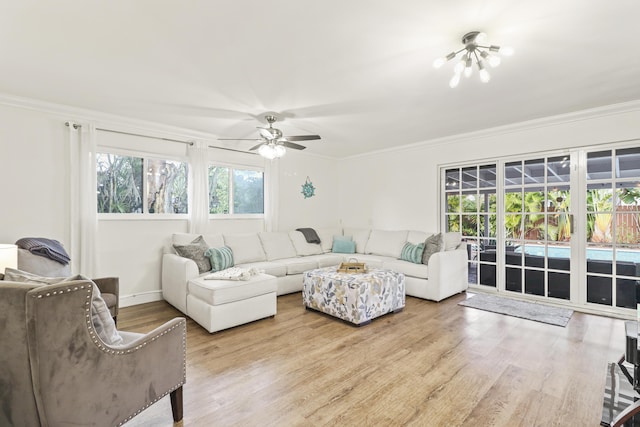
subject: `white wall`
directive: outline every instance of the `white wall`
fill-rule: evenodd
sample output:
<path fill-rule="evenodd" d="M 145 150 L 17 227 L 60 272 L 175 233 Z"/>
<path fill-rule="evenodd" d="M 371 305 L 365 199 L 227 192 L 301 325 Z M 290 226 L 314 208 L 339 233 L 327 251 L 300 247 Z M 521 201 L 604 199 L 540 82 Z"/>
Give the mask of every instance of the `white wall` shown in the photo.
<path fill-rule="evenodd" d="M 340 196 L 343 224 L 348 225 L 368 224 L 371 228 L 392 229 L 415 229 L 427 231 L 437 231 L 439 226 L 439 169 L 441 165 L 543 151 L 573 148 L 640 138 L 640 103 L 634 103 L 516 125 L 438 141 L 432 141 L 399 150 L 378 153 L 347 159 L 340 162 L 340 174 L 348 178 L 348 186 L 343 187 Z"/>
<path fill-rule="evenodd" d="M 302 227 L 325 227 L 338 226 L 340 221 L 339 188 L 344 182 L 340 178 L 335 166 L 336 160 L 317 156 L 311 156 L 292 150 L 288 150 L 286 156 L 279 160 L 279 230 L 290 230 Z M 302 186 L 305 182 L 308 176 L 315 188 L 315 196 L 305 199 L 302 193 Z"/>
<path fill-rule="evenodd" d="M 69 158 L 65 136 L 67 131 L 63 121 L 51 115 L 0 105 L 0 201 L 0 243 L 14 243 L 18 238 L 25 237 L 46 236 L 67 243 L 69 236 L 68 162 Z"/>
<path fill-rule="evenodd" d="M 34 109 L 29 108 L 32 102 L 25 102 L 27 109 L 19 102 L 17 106 L 7 105 L 0 97 L 0 184 L 1 207 L 0 212 L 0 243 L 12 243 L 22 237 L 45 237 L 59 240 L 70 253 L 69 170 L 68 129 L 64 123 L 71 119 L 79 123 L 93 121 L 99 127 L 135 132 L 138 128 L 123 118 L 111 117 L 106 119 L 101 115 L 83 111 L 79 120 L 77 111 L 70 111 L 65 107 L 36 103 Z M 187 219 L 110 219 L 98 220 L 97 239 L 97 276 L 116 276 L 120 278 L 121 302 L 123 306 L 161 299 L 161 256 L 173 232 L 188 232 Z M 335 207 L 338 196 L 335 190 L 338 182 L 331 159 L 306 155 L 289 149 L 286 158 L 279 160 L 279 181 L 282 186 L 279 209 L 281 213 L 280 230 L 287 230 L 298 227 L 335 225 L 340 220 Z M 97 136 L 98 149 L 108 147 L 124 153 L 154 154 L 186 159 L 187 146 L 183 144 L 100 131 Z M 209 233 L 239 233 L 263 231 L 265 227 L 263 219 L 216 219 L 209 222 Z M 264 167 L 264 161 L 260 156 L 210 149 L 209 160 L 225 164 Z M 311 177 L 317 189 L 317 196 L 305 200 L 300 191 L 307 176 Z M 141 134 L 171 137 L 162 126 L 146 123 Z M 201 135 L 182 135 L 181 140 L 204 139 Z"/>

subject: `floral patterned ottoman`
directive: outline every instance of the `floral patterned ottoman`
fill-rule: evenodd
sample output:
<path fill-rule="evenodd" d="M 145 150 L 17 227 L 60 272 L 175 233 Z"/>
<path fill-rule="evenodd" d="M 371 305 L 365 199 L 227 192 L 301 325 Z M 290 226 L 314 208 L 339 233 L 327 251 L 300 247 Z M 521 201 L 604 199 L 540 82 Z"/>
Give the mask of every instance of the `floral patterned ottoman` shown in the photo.
<path fill-rule="evenodd" d="M 337 267 L 328 267 L 305 272 L 303 282 L 303 303 L 307 308 L 314 309 L 357 325 L 367 324 L 373 319 L 388 313 L 401 311 L 405 305 L 405 274 L 383 269 L 371 269 L 364 273 L 343 273 L 337 272 Z"/>

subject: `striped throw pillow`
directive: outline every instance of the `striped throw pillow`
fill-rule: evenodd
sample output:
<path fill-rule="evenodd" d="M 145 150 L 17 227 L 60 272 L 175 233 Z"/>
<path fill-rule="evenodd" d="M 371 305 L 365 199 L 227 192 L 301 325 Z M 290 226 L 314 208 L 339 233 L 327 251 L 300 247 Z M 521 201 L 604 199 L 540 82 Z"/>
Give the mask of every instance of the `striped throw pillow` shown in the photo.
<path fill-rule="evenodd" d="M 209 248 L 204 254 L 209 257 L 212 268 L 211 271 L 215 272 L 224 270 L 234 266 L 233 253 L 230 247 L 225 246 L 218 248 Z"/>
<path fill-rule="evenodd" d="M 407 242 L 404 246 L 401 253 L 400 259 L 406 261 L 418 264 L 422 264 L 422 257 L 425 245 L 422 243 L 415 245 L 409 242 Z"/>

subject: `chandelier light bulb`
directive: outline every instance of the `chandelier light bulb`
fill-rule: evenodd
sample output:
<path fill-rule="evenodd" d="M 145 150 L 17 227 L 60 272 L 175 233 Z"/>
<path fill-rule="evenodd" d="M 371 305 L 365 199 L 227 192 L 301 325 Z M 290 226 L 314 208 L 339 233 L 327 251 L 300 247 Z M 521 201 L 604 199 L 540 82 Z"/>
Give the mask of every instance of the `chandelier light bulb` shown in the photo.
<path fill-rule="evenodd" d="M 442 57 L 438 58 L 433 62 L 433 67 L 437 69 L 442 67 L 447 61 L 446 62 L 446 58 Z"/>
<path fill-rule="evenodd" d="M 480 44 L 484 44 L 486 41 L 487 37 L 486 33 L 482 32 L 479 32 L 475 37 L 475 43 L 479 45 Z"/>
<path fill-rule="evenodd" d="M 446 57 L 437 58 L 433 63 L 434 68 L 439 68 L 447 62 L 454 58 L 456 56 L 456 52 L 452 52 L 445 56 Z"/>
<path fill-rule="evenodd" d="M 466 62 L 463 57 L 463 60 L 462 60 L 456 64 L 454 68 L 454 72 L 455 74 L 459 74 L 462 73 L 465 68 L 466 64 Z"/>
<path fill-rule="evenodd" d="M 482 50 L 481 54 L 482 58 L 488 62 L 491 67 L 495 67 L 499 66 L 501 62 L 501 58 L 499 56 L 491 55 L 487 52 Z"/>
<path fill-rule="evenodd" d="M 499 48 L 499 52 L 503 55 L 507 56 L 511 56 L 514 54 L 514 50 L 512 47 L 506 46 L 504 46 Z"/>
<path fill-rule="evenodd" d="M 490 75 L 484 66 L 483 61 L 479 59 L 478 64 L 479 71 L 481 82 L 485 83 L 489 82 L 490 79 Z"/>
<path fill-rule="evenodd" d="M 472 64 L 472 60 L 470 56 L 467 56 L 465 63 L 465 67 L 464 72 L 465 77 L 469 78 L 472 74 L 473 69 Z"/>
<path fill-rule="evenodd" d="M 455 73 L 453 77 L 451 79 L 449 83 L 449 85 L 452 89 L 453 88 L 457 87 L 460 81 L 461 74 L 459 73 Z"/>

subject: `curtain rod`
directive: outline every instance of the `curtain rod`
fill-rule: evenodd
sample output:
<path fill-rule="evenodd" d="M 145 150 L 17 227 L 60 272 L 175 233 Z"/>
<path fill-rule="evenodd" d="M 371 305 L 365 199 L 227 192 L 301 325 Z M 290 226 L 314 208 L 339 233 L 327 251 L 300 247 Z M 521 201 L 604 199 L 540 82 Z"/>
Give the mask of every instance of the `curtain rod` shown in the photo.
<path fill-rule="evenodd" d="M 127 135 L 160 140 L 185 144 L 190 145 L 194 145 L 194 141 L 185 141 L 168 138 L 158 137 L 133 133 L 102 128 L 96 128 L 97 131 L 100 131 Z M 222 147 L 208 145 L 208 148 L 223 150 L 253 155 L 257 155 L 257 153 L 234 149 Z M 82 125 L 66 121 L 65 124 L 67 127 L 71 126 L 75 129 L 81 128 Z"/>

